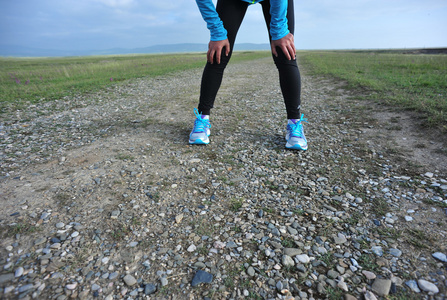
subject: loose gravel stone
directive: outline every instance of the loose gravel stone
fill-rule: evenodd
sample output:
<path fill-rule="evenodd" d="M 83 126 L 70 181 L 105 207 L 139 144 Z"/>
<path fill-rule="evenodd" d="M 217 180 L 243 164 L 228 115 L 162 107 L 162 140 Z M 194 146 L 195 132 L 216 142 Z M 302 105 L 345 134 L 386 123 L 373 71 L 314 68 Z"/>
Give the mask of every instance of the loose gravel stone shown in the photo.
<path fill-rule="evenodd" d="M 380 296 L 387 296 L 389 293 L 391 286 L 391 280 L 385 279 L 376 278 L 373 283 L 372 286 L 372 290 L 378 294 Z"/>
<path fill-rule="evenodd" d="M 213 275 L 207 272 L 200 270 L 198 271 L 197 271 L 191 283 L 192 286 L 195 287 L 201 284 L 202 283 L 211 283 L 213 279 Z"/>
<path fill-rule="evenodd" d="M 442 261 L 443 262 L 447 262 L 447 257 L 444 253 L 436 252 L 437 253 L 433 253 L 432 256 L 438 260 Z"/>
<path fill-rule="evenodd" d="M 153 284 L 146 284 L 145 286 L 144 293 L 145 295 L 149 295 L 153 294 L 157 291 L 157 287 Z"/>
<path fill-rule="evenodd" d="M 127 286 L 132 286 L 136 284 L 137 282 L 137 281 L 133 276 L 128 274 L 129 275 L 124 276 L 124 278 L 123 279 Z"/>
<path fill-rule="evenodd" d="M 421 279 L 420 278 L 417 282 L 420 289 L 431 294 L 435 294 L 439 293 L 439 291 L 438 287 L 434 284 L 428 281 Z"/>

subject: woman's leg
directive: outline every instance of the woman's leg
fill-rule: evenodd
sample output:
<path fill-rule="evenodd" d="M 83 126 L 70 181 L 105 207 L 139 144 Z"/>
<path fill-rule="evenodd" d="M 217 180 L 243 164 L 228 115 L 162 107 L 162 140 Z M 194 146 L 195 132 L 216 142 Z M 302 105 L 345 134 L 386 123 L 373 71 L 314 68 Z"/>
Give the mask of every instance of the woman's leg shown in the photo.
<path fill-rule="evenodd" d="M 300 73 L 297 64 L 296 59 L 292 60 L 288 60 L 280 48 L 277 48 L 278 57 L 272 56 L 279 72 L 279 77 L 280 85 L 286 108 L 288 119 L 300 119 L 300 108 L 301 100 L 300 96 L 301 92 L 301 84 Z M 291 33 L 294 34 L 294 13 L 293 0 L 288 0 L 288 8 L 287 12 L 288 28 Z M 259 3 L 261 3 L 266 24 L 269 31 L 269 36 L 271 40 L 270 31 L 270 22 L 271 18 L 270 11 L 270 0 L 265 0 Z"/>
<path fill-rule="evenodd" d="M 225 55 L 224 48 L 221 55 L 221 63 L 217 64 L 215 59 L 213 64 L 207 63 L 203 71 L 200 94 L 198 109 L 199 112 L 204 115 L 209 115 L 214 103 L 216 96 L 221 84 L 225 68 L 231 57 L 232 52 L 237 33 L 244 17 L 249 3 L 239 0 L 218 0 L 216 10 L 223 23 L 224 28 L 227 30 L 227 35 L 230 45 L 230 51 L 228 56 Z"/>

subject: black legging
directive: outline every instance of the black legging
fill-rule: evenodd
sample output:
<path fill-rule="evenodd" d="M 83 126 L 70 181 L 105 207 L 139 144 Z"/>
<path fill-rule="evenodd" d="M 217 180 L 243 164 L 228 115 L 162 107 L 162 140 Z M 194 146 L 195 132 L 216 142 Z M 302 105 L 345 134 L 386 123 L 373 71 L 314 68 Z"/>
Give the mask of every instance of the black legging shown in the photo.
<path fill-rule="evenodd" d="M 225 68 L 231 57 L 232 52 L 237 33 L 244 17 L 249 3 L 239 0 L 218 0 L 216 10 L 223 23 L 224 28 L 227 30 L 227 35 L 230 45 L 230 51 L 228 56 L 225 55 L 225 47 L 221 55 L 221 63 L 217 64 L 215 58 L 213 64 L 208 62 L 203 71 L 198 109 L 201 114 L 209 115 L 222 81 Z M 301 84 L 300 75 L 296 60 L 288 60 L 279 47 L 277 47 L 278 58 L 272 55 L 276 66 L 279 72 L 279 77 L 280 85 L 286 108 L 288 119 L 300 119 L 300 101 Z M 293 0 L 288 0 L 288 8 L 287 12 L 288 28 L 291 33 L 294 34 L 294 15 Z M 265 0 L 260 2 L 267 27 L 270 32 L 270 0 Z M 270 33 L 268 38 L 272 39 Z"/>

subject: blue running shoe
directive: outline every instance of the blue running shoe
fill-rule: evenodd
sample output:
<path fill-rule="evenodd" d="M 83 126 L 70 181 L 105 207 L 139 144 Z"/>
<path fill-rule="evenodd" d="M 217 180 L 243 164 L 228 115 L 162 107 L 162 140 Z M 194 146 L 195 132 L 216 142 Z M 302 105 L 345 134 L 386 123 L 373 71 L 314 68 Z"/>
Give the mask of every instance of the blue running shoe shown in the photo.
<path fill-rule="evenodd" d="M 286 144 L 286 148 L 290 149 L 303 150 L 307 150 L 308 146 L 306 138 L 304 134 L 302 123 L 303 122 L 307 122 L 307 119 L 304 119 L 302 114 L 300 119 L 288 119 L 286 139 L 287 143 Z"/>
<path fill-rule="evenodd" d="M 190 134 L 189 139 L 189 144 L 208 144 L 209 142 L 210 131 L 211 125 L 209 121 L 209 117 L 203 115 L 198 112 L 197 108 L 194 109 L 194 114 L 196 115 L 196 119 L 194 123 L 194 126 Z"/>

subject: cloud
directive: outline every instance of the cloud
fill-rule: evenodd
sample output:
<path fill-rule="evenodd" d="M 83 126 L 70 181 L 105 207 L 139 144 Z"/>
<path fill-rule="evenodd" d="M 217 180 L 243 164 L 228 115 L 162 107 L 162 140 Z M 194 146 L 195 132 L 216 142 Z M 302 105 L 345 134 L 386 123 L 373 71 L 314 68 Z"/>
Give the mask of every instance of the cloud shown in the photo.
<path fill-rule="evenodd" d="M 147 0 L 41 0 L 0 1 L 0 44 L 13 44 L 27 46 L 39 45 L 46 48 L 66 48 L 103 49 L 110 47 L 122 47 L 126 48 L 143 47 L 159 44 L 198 42 L 206 43 L 209 38 L 209 33 L 194 0 L 163 1 Z M 418 0 L 349 0 L 345 1 L 323 0 L 316 2 L 312 0 L 295 1 L 296 25 L 296 40 L 305 45 L 326 45 L 330 48 L 338 48 L 375 44 L 379 47 L 393 40 L 403 45 L 422 43 L 429 45 L 434 43 L 447 45 L 446 37 L 443 28 L 447 28 L 447 2 L 443 0 L 426 0 L 422 2 Z M 238 36 L 237 42 L 263 43 L 268 42 L 261 6 L 257 4 L 249 7 Z M 412 37 L 408 32 L 415 32 Z"/>
<path fill-rule="evenodd" d="M 134 3 L 134 1 L 132 0 L 96 0 L 96 2 L 98 2 L 110 7 L 115 7 L 113 8 L 120 7 L 128 7 Z"/>

